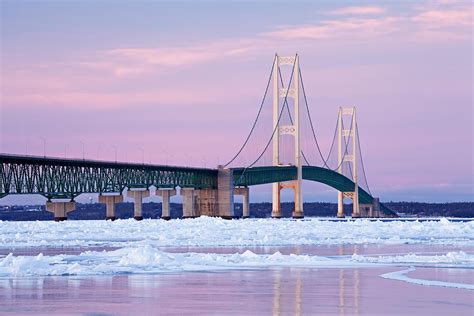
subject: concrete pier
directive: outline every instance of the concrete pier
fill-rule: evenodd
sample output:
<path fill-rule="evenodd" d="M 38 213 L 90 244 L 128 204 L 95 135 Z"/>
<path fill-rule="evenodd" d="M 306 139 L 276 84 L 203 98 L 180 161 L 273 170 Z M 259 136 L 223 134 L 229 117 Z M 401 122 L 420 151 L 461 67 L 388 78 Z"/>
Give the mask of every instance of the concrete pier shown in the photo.
<path fill-rule="evenodd" d="M 217 216 L 224 218 L 230 219 L 234 217 L 234 194 L 233 173 L 231 169 L 225 169 L 221 166 L 219 166 L 218 171 L 218 182 L 217 205 Z"/>
<path fill-rule="evenodd" d="M 234 188 L 234 195 L 241 195 L 243 198 L 242 202 L 243 206 L 243 214 L 242 218 L 244 218 L 244 219 L 249 217 L 249 188 L 247 187 L 237 187 L 239 188 Z"/>
<path fill-rule="evenodd" d="M 197 212 L 196 211 L 196 215 L 201 216 L 201 215 L 208 216 L 216 216 L 217 212 L 217 190 L 213 189 L 200 189 L 195 191 Z"/>
<path fill-rule="evenodd" d="M 344 198 L 344 193 L 340 191 L 338 193 L 338 202 L 337 217 L 339 218 L 343 218 L 345 217 L 343 200 Z"/>
<path fill-rule="evenodd" d="M 199 214 L 197 214 L 196 200 L 195 195 L 194 188 L 181 188 L 181 189 L 180 193 L 183 198 L 182 205 L 183 209 L 183 213 L 182 218 L 194 218 L 199 216 Z"/>
<path fill-rule="evenodd" d="M 171 218 L 170 215 L 170 197 L 176 195 L 176 189 L 166 188 L 158 188 L 156 191 L 156 195 L 162 197 L 162 213 L 161 218 L 165 220 L 169 220 Z"/>
<path fill-rule="evenodd" d="M 372 217 L 370 218 L 376 217 L 380 217 L 380 203 L 378 198 L 374 198 L 373 202 L 370 204 L 360 204 L 360 217 Z"/>
<path fill-rule="evenodd" d="M 106 220 L 114 220 L 116 219 L 115 212 L 115 204 L 123 202 L 123 195 L 119 193 L 114 193 L 116 194 L 99 195 L 99 203 L 105 203 L 106 205 Z"/>
<path fill-rule="evenodd" d="M 76 203 L 73 201 L 67 202 L 63 202 L 47 201 L 46 204 L 46 210 L 53 213 L 54 215 L 54 220 L 57 221 L 62 221 L 67 220 L 67 213 L 74 211 L 76 207 Z"/>
<path fill-rule="evenodd" d="M 139 188 L 141 189 L 130 189 L 127 193 L 127 197 L 129 197 L 134 199 L 134 219 L 138 220 L 142 220 L 143 219 L 142 212 L 142 199 L 150 196 L 150 194 L 149 190 L 144 188 Z"/>
<path fill-rule="evenodd" d="M 382 215 L 380 209 L 380 199 L 378 198 L 374 198 L 372 205 L 372 217 L 382 217 Z"/>
<path fill-rule="evenodd" d="M 276 218 L 278 219 L 282 217 L 281 206 L 281 201 L 280 203 L 281 195 L 281 190 L 282 188 L 280 183 L 273 183 L 272 186 L 272 211 L 271 216 L 272 218 Z"/>

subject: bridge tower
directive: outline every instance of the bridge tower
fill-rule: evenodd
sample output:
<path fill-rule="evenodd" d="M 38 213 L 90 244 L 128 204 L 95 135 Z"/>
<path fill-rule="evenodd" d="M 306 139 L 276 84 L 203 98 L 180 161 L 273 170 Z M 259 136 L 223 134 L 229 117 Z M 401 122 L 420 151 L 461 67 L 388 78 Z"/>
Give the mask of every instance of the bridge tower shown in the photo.
<path fill-rule="evenodd" d="M 295 151 L 294 155 L 295 159 L 294 163 L 297 169 L 297 179 L 292 181 L 285 182 L 273 183 L 272 192 L 272 217 L 279 218 L 282 216 L 281 212 L 280 193 L 282 188 L 292 188 L 294 191 L 294 200 L 295 208 L 292 214 L 293 218 L 304 218 L 303 208 L 302 185 L 301 143 L 300 128 L 299 87 L 299 59 L 298 55 L 291 57 L 281 57 L 277 55 L 274 62 L 273 71 L 273 131 L 275 131 L 272 142 L 273 152 L 273 166 L 280 166 L 279 152 L 280 138 L 281 135 L 289 135 L 294 137 Z M 294 115 L 293 125 L 280 125 L 280 100 L 284 99 L 293 98 L 294 102 Z M 293 66 L 292 84 L 286 88 L 279 88 L 280 71 L 279 66 L 288 65 Z"/>
<path fill-rule="evenodd" d="M 357 160 L 356 151 L 357 146 L 356 123 L 356 107 L 349 107 L 347 108 L 339 107 L 338 124 L 338 171 L 341 175 L 343 172 L 343 166 L 344 162 L 350 162 L 352 166 L 352 171 L 353 181 L 355 185 L 353 192 L 338 192 L 338 206 L 337 217 L 344 218 L 343 201 L 345 197 L 353 199 L 353 206 L 352 217 L 360 217 L 359 205 L 358 178 Z M 351 128 L 347 129 L 343 128 L 343 116 L 351 116 Z M 352 142 L 351 146 L 352 150 L 350 154 L 347 152 L 350 142 Z M 347 136 L 347 143 L 345 140 Z"/>

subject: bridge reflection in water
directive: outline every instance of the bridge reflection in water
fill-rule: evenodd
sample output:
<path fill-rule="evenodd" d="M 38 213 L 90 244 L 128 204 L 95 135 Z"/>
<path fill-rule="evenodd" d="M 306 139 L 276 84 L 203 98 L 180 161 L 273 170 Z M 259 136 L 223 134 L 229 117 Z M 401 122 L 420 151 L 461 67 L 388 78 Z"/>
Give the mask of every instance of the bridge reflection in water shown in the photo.
<path fill-rule="evenodd" d="M 441 315 L 470 315 L 472 311 L 472 291 L 450 288 L 428 287 L 380 278 L 380 274 L 401 269 L 394 267 L 354 269 L 324 268 L 279 268 L 214 271 L 202 271 L 190 273 L 141 274 L 103 276 L 60 276 L 56 277 L 0 278 L 0 314 L 27 314 L 34 313 L 51 315 L 76 314 L 138 314 L 187 314 L 209 314 L 226 315 L 231 313 L 245 315 L 317 315 L 333 314 L 346 315 L 368 314 L 375 315 L 391 314 L 398 315 L 423 313 Z M 370 246 L 352 246 L 346 245 L 334 251 L 334 247 L 305 249 L 305 253 L 311 253 L 315 250 L 322 255 L 349 255 L 353 253 L 370 254 L 380 253 L 381 249 Z M 422 268 L 426 278 L 451 280 L 449 269 L 437 268 Z M 457 269 L 456 278 L 472 279 L 473 271 L 468 269 Z M 412 248 L 403 246 L 402 253 Z M 395 292 L 398 300 L 392 299 Z M 410 304 L 399 304 L 406 301 Z"/>
<path fill-rule="evenodd" d="M 338 269 L 338 297 L 332 295 L 330 290 L 331 284 L 324 284 L 326 281 L 323 277 L 320 284 L 314 284 L 314 278 L 306 278 L 302 276 L 304 268 L 298 268 L 296 269 L 275 269 L 273 272 L 273 297 L 272 312 L 273 316 L 289 314 L 290 308 L 286 305 L 291 303 L 290 294 L 294 293 L 294 299 L 292 300 L 294 305 L 293 315 L 304 315 L 310 311 L 303 309 L 303 296 L 308 299 L 305 294 L 305 285 L 307 291 L 320 296 L 320 299 L 315 299 L 313 304 L 322 304 L 319 306 L 312 306 L 311 311 L 327 312 L 333 311 L 333 306 L 338 306 L 339 315 L 359 315 L 360 286 L 360 273 L 358 269 Z M 349 253 L 357 253 L 358 245 L 340 245 L 338 251 L 339 256 L 346 255 Z M 282 275 L 295 273 L 295 277 L 294 292 L 286 283 L 282 283 Z M 308 269 L 307 273 L 318 273 Z M 306 279 L 310 281 L 303 281 Z M 351 306 L 350 301 L 353 302 Z"/>

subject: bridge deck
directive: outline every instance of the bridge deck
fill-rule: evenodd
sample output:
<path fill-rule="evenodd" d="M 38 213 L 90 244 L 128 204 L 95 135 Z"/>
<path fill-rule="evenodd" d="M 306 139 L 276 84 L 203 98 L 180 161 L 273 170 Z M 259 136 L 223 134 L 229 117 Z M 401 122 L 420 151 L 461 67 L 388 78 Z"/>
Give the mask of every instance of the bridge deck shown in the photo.
<path fill-rule="evenodd" d="M 0 196 L 10 194 L 41 194 L 49 198 L 62 197 L 73 198 L 82 193 L 122 192 L 125 187 L 174 187 L 217 188 L 217 169 L 211 169 L 131 163 L 111 162 L 102 161 L 23 156 L 6 155 L 2 154 L 0 158 Z"/>
<path fill-rule="evenodd" d="M 122 192 L 125 188 L 141 187 L 146 188 L 153 186 L 160 188 L 167 187 L 192 187 L 197 189 L 208 188 L 217 188 L 217 169 L 116 162 L 29 156 L 23 156 L 0 154 L 0 197 L 10 194 L 41 194 L 49 198 L 73 198 L 82 193 Z M 232 168 L 235 186 L 247 186 L 296 180 L 296 166 L 267 166 L 267 167 L 239 168 Z M 343 192 L 353 192 L 355 184 L 352 180 L 332 170 L 314 166 L 303 166 L 303 179 L 323 183 Z M 359 203 L 372 203 L 373 197 L 359 186 Z M 388 214 L 394 213 L 381 204 L 382 211 Z"/>

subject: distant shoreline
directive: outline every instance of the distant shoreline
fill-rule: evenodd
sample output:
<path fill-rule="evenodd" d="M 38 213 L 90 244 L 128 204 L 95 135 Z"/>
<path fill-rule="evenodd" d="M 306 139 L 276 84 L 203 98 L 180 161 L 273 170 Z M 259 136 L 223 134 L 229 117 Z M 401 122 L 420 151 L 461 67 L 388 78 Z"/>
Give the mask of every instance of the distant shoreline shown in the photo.
<path fill-rule="evenodd" d="M 384 202 L 386 206 L 395 211 L 402 217 L 407 218 L 441 217 L 460 218 L 474 218 L 474 202 L 433 203 L 413 202 Z M 47 212 L 44 205 L 15 205 L 11 206 L 0 206 L 0 220 L 24 221 L 31 220 L 52 220 L 53 216 L 52 213 Z M 68 214 L 68 218 L 72 220 L 96 220 L 105 219 L 105 205 L 98 203 L 76 203 L 76 210 Z M 313 202 L 304 203 L 305 216 L 334 218 L 338 207 L 336 203 Z M 271 211 L 271 202 L 264 202 L 262 203 L 250 203 L 250 213 L 251 217 L 262 218 L 270 217 Z M 153 202 L 143 203 L 143 218 L 161 218 L 161 203 Z M 133 203 L 129 202 L 117 203 L 116 218 L 124 219 L 133 217 Z M 178 203 L 171 203 L 170 208 L 171 218 L 180 218 L 182 214 L 182 204 Z M 293 203 L 289 202 L 285 202 L 281 204 L 282 208 L 283 217 L 291 217 Z M 242 207 L 241 203 L 235 203 L 235 213 L 236 217 L 242 217 Z M 350 216 L 351 210 L 351 204 L 345 204 L 345 210 L 346 216 Z"/>

